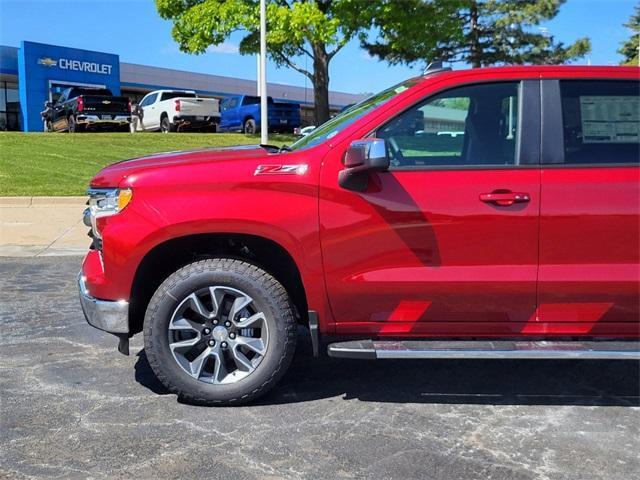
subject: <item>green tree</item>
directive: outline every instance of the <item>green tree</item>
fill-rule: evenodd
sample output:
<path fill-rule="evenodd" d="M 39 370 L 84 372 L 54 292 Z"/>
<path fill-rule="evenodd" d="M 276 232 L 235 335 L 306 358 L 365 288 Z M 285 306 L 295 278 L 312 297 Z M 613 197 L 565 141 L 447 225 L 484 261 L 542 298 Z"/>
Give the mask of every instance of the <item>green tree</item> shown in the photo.
<path fill-rule="evenodd" d="M 456 25 L 449 20 L 455 11 L 457 0 L 446 2 L 407 0 L 407 9 L 402 1 L 383 0 L 267 0 L 267 47 L 270 58 L 280 66 L 288 66 L 309 77 L 314 89 L 315 121 L 318 125 L 329 119 L 329 68 L 331 60 L 350 40 L 356 37 L 363 39 L 374 24 L 370 13 L 377 11 L 389 13 L 390 17 L 396 19 L 399 12 L 406 14 L 413 8 L 419 9 L 420 19 L 411 18 L 412 26 L 423 31 L 430 31 L 433 36 L 450 36 Z M 182 51 L 193 53 L 204 53 L 209 46 L 222 44 L 233 32 L 242 31 L 245 35 L 240 43 L 240 54 L 256 54 L 259 50 L 259 0 L 155 0 L 160 17 L 173 21 L 172 35 Z M 311 60 L 308 68 L 296 60 L 305 56 Z"/>
<path fill-rule="evenodd" d="M 635 6 L 634 13 L 629 20 L 624 26 L 631 30 L 632 34 L 630 38 L 626 40 L 618 51 L 624 58 L 620 64 L 635 66 L 640 66 L 639 52 L 640 50 L 640 3 Z"/>
<path fill-rule="evenodd" d="M 582 57 L 591 50 L 589 38 L 582 38 L 567 47 L 542 31 L 531 28 L 556 16 L 565 0 L 456 0 L 458 8 L 451 19 L 457 23 L 456 34 L 435 38 L 422 30 L 416 29 L 412 21 L 407 22 L 396 14 L 380 9 L 374 13 L 379 35 L 374 40 L 362 39 L 362 45 L 371 54 L 394 64 L 439 60 L 451 62 L 465 62 L 476 68 L 483 66 L 506 64 L 558 64 Z M 449 0 L 436 0 L 447 4 Z"/>

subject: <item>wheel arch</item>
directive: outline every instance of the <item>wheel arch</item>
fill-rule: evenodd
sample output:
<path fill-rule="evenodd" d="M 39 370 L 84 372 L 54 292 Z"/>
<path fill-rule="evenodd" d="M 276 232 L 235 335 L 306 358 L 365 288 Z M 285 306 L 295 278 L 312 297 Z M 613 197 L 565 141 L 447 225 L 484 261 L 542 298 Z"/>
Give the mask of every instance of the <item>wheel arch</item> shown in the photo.
<path fill-rule="evenodd" d="M 298 321 L 304 324 L 308 323 L 308 313 L 307 295 L 298 266 L 292 256 L 283 246 L 268 238 L 254 235 L 231 233 L 211 233 L 209 234 L 196 234 L 169 239 L 155 246 L 142 258 L 135 272 L 130 295 L 129 320 L 130 335 L 142 331 L 146 308 L 153 294 L 164 280 L 172 273 L 191 262 L 207 258 L 222 257 L 240 259 L 254 264 L 268 272 L 281 283 L 289 295 Z"/>

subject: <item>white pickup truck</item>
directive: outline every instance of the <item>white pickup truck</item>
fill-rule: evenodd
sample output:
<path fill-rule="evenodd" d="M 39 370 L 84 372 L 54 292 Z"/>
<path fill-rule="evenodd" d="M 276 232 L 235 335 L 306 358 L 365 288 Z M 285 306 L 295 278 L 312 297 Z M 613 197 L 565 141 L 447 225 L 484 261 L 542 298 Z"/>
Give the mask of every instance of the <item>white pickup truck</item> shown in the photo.
<path fill-rule="evenodd" d="M 194 91 L 178 90 L 157 90 L 147 94 L 139 104 L 143 112 L 142 122 L 138 122 L 138 131 L 160 131 L 164 133 L 177 131 L 192 130 L 204 130 L 212 132 L 216 132 L 220 121 L 219 100 L 199 97 Z"/>

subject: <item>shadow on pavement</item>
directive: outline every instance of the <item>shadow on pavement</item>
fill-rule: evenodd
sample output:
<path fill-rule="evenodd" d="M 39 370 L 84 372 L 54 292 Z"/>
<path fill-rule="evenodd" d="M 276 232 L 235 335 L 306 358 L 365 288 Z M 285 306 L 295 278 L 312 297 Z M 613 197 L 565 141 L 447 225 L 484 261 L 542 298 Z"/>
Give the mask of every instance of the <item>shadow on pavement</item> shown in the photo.
<path fill-rule="evenodd" d="M 157 378 L 153 372 L 148 361 L 145 351 L 142 348 L 136 355 L 138 358 L 135 364 L 135 380 L 140 384 L 156 394 L 163 395 L 170 393 Z"/>
<path fill-rule="evenodd" d="M 391 360 L 369 361 L 312 357 L 310 343 L 303 333 L 299 337 L 296 355 L 286 375 L 274 389 L 253 404 L 262 405 L 305 402 L 340 396 L 345 400 L 354 399 L 371 402 L 457 404 L 526 405 L 636 406 L 640 406 L 640 362 L 630 361 L 484 360 Z M 142 385 L 157 394 L 169 393 L 155 377 L 148 363 L 145 353 L 141 349 L 135 367 L 135 379 Z"/>

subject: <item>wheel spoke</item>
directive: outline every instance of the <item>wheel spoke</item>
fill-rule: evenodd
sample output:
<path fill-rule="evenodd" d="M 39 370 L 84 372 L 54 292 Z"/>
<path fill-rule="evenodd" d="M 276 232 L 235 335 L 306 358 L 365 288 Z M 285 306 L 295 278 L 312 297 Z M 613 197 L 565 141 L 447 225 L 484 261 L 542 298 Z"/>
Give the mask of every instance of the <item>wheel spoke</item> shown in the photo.
<path fill-rule="evenodd" d="M 201 302 L 197 295 L 194 293 L 187 297 L 186 301 L 191 307 L 193 311 L 199 315 L 204 318 L 209 318 L 209 313 Z"/>
<path fill-rule="evenodd" d="M 223 356 L 218 352 L 213 354 L 215 361 L 215 365 L 213 375 L 213 383 L 221 383 L 228 374 L 228 372 L 224 363 Z"/>
<path fill-rule="evenodd" d="M 235 298 L 232 306 L 228 316 L 229 320 L 234 321 L 237 314 L 241 311 L 253 301 L 250 297 L 245 295 Z"/>
<path fill-rule="evenodd" d="M 169 344 L 171 350 L 174 351 L 177 349 L 181 349 L 189 347 L 193 347 L 200 340 L 198 336 L 194 338 L 175 342 Z"/>
<path fill-rule="evenodd" d="M 236 328 L 240 329 L 247 328 L 255 328 L 262 327 L 264 323 L 265 319 L 264 313 L 259 312 L 249 317 L 235 323 Z"/>
<path fill-rule="evenodd" d="M 221 291 L 221 289 L 217 287 L 209 287 L 209 292 L 212 302 L 212 316 L 216 316 L 218 312 L 220 304 L 220 302 L 223 296 L 223 294 L 215 293 Z"/>
<path fill-rule="evenodd" d="M 186 318 L 182 317 L 181 318 L 177 318 L 173 320 L 170 324 L 169 329 L 172 330 L 181 330 L 194 331 L 199 333 L 202 328 L 202 324 Z"/>
<path fill-rule="evenodd" d="M 239 346 L 243 346 L 251 350 L 259 355 L 263 356 L 266 350 L 263 340 L 259 338 L 255 338 L 238 336 L 236 339 L 236 344 Z"/>
<path fill-rule="evenodd" d="M 234 361 L 239 370 L 247 372 L 251 372 L 255 368 L 249 359 L 236 347 L 231 350 Z"/>
<path fill-rule="evenodd" d="M 197 379 L 200 377 L 204 364 L 211 354 L 211 349 L 207 348 L 190 363 L 190 367 L 192 376 Z"/>

